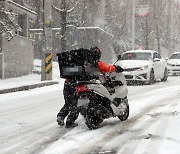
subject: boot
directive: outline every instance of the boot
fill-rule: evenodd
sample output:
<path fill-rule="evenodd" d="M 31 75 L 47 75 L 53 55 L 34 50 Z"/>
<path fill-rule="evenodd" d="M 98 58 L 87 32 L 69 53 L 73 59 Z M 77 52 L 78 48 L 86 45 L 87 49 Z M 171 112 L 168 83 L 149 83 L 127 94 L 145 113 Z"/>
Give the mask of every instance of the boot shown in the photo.
<path fill-rule="evenodd" d="M 71 121 L 72 120 L 67 119 L 66 122 L 66 128 L 69 128 L 78 126 L 78 124 Z"/>
<path fill-rule="evenodd" d="M 65 125 L 64 124 L 64 118 L 63 118 L 59 116 L 57 118 L 57 123 L 61 126 Z"/>

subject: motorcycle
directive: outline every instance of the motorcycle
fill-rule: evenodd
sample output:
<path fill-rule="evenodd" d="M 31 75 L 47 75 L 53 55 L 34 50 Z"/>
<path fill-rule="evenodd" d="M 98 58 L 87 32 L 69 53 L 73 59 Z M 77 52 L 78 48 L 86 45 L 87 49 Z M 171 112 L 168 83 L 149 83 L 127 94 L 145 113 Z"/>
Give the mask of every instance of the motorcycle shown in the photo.
<path fill-rule="evenodd" d="M 66 78 L 70 79 L 74 81 L 74 85 L 76 88 L 76 93 L 78 97 L 78 107 L 81 114 L 84 118 L 86 124 L 89 129 L 97 129 L 104 120 L 113 117 L 118 117 L 122 121 L 128 120 L 129 112 L 129 107 L 127 95 L 128 93 L 127 84 L 123 73 L 112 72 L 112 73 L 99 74 L 100 72 L 98 71 L 96 58 L 95 54 L 92 50 L 80 48 L 80 49 L 59 53 L 57 54 L 58 58 L 59 67 L 60 73 L 60 78 Z M 114 64 L 121 58 L 119 56 L 118 59 Z"/>
<path fill-rule="evenodd" d="M 113 73 L 110 73 L 100 74 L 99 79 L 95 79 L 87 81 L 78 81 L 76 84 L 76 93 L 78 97 L 78 107 L 81 114 L 84 118 L 86 124 L 89 129 L 97 129 L 103 121 L 104 120 L 113 117 L 117 117 L 122 121 L 128 120 L 127 119 L 129 115 L 129 107 L 127 95 L 128 93 L 127 84 L 124 76 L 123 73 L 111 72 Z"/>

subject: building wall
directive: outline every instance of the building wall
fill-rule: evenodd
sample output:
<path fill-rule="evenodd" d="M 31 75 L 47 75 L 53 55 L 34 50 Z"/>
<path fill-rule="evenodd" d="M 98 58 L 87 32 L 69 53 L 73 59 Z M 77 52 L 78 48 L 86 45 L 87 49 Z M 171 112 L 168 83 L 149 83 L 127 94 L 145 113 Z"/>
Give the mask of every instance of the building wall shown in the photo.
<path fill-rule="evenodd" d="M 34 63 L 34 48 L 31 40 L 29 40 L 23 37 L 17 36 L 15 36 L 11 41 L 7 41 L 4 37 L 2 40 L 2 49 L 4 56 L 4 78 L 17 77 L 21 76 L 26 75 L 32 72 L 33 67 Z"/>
<path fill-rule="evenodd" d="M 7 78 L 18 77 L 32 73 L 32 71 L 34 64 L 34 46 L 32 40 L 31 40 L 27 38 L 28 34 L 29 21 L 35 19 L 36 15 L 36 13 L 30 9 L 23 9 L 25 8 L 15 4 L 10 1 L 4 1 L 2 6 L 8 10 L 11 10 L 18 15 L 17 21 L 19 25 L 22 29 L 22 32 L 15 32 L 14 28 L 11 29 L 13 35 L 12 39 L 8 41 L 6 37 L 6 35 L 0 36 L 0 78 L 4 78 L 3 79 Z M 21 0 L 18 0 L 19 4 L 21 3 Z"/>

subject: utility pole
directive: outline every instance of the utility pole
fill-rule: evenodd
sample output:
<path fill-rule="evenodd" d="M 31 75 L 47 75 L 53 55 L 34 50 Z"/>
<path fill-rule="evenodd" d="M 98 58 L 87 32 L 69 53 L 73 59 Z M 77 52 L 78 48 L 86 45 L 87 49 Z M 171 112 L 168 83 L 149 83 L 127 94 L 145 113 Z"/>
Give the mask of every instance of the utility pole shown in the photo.
<path fill-rule="evenodd" d="M 135 2 L 137 1 L 133 0 L 133 4 L 132 17 L 132 50 L 136 49 L 135 48 L 135 7 L 136 9 Z"/>
<path fill-rule="evenodd" d="M 48 56 L 48 58 L 46 57 L 47 53 L 52 53 L 52 15 L 51 2 L 52 4 L 51 0 L 43 0 L 43 36 L 42 53 L 41 70 L 41 81 L 47 80 L 51 80 L 52 78 L 52 54 L 50 58 Z M 46 61 L 51 60 L 51 63 L 50 63 Z"/>
<path fill-rule="evenodd" d="M 41 60 L 41 81 L 47 80 L 45 78 L 45 66 L 44 68 L 45 64 L 45 58 L 46 46 L 45 41 L 46 43 L 45 31 L 45 27 L 44 29 L 45 25 L 44 21 L 45 19 L 45 0 L 42 1 L 43 9 L 43 15 L 42 16 L 43 20 L 42 18 L 43 26 L 43 31 L 42 40 L 41 57 L 42 57 Z"/>

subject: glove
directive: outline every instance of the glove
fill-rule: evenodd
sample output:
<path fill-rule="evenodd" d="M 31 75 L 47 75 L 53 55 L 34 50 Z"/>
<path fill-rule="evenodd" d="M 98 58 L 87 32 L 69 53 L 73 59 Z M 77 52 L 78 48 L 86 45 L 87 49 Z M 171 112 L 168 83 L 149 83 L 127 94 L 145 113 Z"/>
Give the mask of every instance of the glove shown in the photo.
<path fill-rule="evenodd" d="M 125 71 L 124 70 L 121 66 L 117 65 L 115 65 L 116 69 L 115 71 L 118 73 Z"/>

